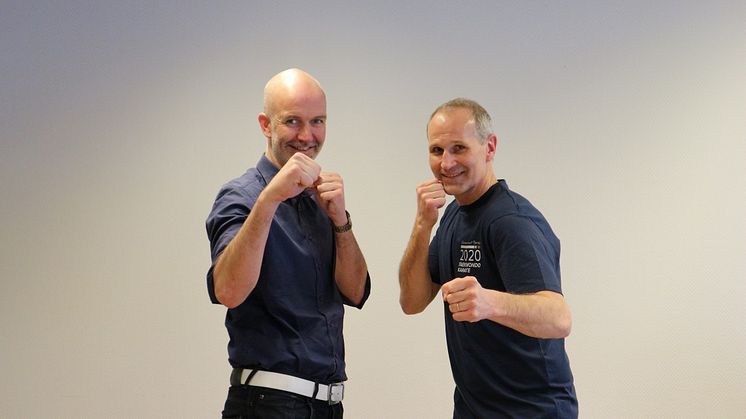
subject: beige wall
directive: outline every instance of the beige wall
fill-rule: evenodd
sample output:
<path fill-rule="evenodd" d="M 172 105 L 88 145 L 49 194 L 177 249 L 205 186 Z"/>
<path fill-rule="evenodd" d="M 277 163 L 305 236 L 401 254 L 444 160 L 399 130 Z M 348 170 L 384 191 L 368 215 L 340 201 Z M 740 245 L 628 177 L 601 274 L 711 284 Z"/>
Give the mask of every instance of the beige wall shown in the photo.
<path fill-rule="evenodd" d="M 228 373 L 222 307 L 209 305 L 203 276 L 210 263 L 204 221 L 219 186 L 255 163 L 264 146 L 256 121 L 265 79 L 285 67 L 300 66 L 315 75 L 327 89 L 330 115 L 327 142 L 320 163 L 345 177 L 348 205 L 373 278 L 373 293 L 363 311 L 348 310 L 345 325 L 349 380 L 345 407 L 350 418 L 449 418 L 453 386 L 445 350 L 441 307 L 435 303 L 419 316 L 405 317 L 398 308 L 397 268 L 415 213 L 414 186 L 429 176 L 423 125 L 434 106 L 457 95 L 477 99 L 492 113 L 499 140 L 495 171 L 543 211 L 562 240 L 563 287 L 574 314 L 574 329 L 567 341 L 583 418 L 670 417 L 744 417 L 746 381 L 746 189 L 744 185 L 746 153 L 746 5 L 742 2 L 529 2 L 376 2 L 357 4 L 318 2 L 151 6 L 18 2 L 0 6 L 0 313 L 0 417 L 79 417 L 217 417 L 226 393 Z"/>

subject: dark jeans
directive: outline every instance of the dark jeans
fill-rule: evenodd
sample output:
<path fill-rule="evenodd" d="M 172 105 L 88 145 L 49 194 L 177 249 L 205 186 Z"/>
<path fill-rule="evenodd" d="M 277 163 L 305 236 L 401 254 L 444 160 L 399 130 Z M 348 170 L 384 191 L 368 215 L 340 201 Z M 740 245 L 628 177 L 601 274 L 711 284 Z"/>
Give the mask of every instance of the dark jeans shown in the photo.
<path fill-rule="evenodd" d="M 279 390 L 243 385 L 233 385 L 229 389 L 228 395 L 221 418 L 251 419 L 343 419 L 343 414 L 342 402 L 331 406 L 326 402 Z"/>

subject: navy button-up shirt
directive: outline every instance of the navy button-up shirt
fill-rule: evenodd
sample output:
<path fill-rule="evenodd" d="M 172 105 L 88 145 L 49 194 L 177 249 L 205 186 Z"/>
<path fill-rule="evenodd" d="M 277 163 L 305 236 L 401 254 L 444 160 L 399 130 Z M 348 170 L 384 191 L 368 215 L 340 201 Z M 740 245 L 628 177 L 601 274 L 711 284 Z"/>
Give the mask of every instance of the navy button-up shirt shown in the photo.
<path fill-rule="evenodd" d="M 326 384 L 346 380 L 343 335 L 343 304 L 352 305 L 339 291 L 334 278 L 335 262 L 335 239 L 331 221 L 309 192 L 282 202 L 277 209 L 271 225 L 258 281 L 255 288 L 243 303 L 227 312 L 225 323 L 230 339 L 228 346 L 229 360 L 233 367 L 256 368 L 293 375 Z M 219 303 L 214 294 L 213 268 L 220 254 L 238 232 L 261 192 L 279 170 L 263 155 L 255 167 L 222 187 L 206 222 L 213 263 L 207 274 L 208 292 L 213 303 Z M 370 280 L 368 276 L 365 295 L 357 307 L 361 308 L 369 294 Z"/>

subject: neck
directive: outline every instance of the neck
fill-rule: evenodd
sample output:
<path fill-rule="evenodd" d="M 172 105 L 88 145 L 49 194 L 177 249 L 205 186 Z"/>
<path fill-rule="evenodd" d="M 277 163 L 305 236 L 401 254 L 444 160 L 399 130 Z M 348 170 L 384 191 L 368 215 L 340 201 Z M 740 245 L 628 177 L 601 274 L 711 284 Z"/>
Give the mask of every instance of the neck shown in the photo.
<path fill-rule="evenodd" d="M 461 206 L 472 204 L 474 202 L 484 195 L 489 189 L 493 185 L 497 182 L 497 179 L 493 172 L 490 172 L 474 189 L 463 194 L 458 196 L 454 197 L 458 204 Z"/>

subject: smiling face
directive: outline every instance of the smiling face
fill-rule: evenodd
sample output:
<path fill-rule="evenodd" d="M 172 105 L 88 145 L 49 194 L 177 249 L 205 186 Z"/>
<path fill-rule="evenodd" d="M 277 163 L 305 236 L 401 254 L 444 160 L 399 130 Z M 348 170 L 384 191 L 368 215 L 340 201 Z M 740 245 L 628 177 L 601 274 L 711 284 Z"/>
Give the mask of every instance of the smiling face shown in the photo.
<path fill-rule="evenodd" d="M 321 149 L 325 140 L 326 122 L 326 101 L 324 92 L 315 80 L 305 73 L 299 70 L 289 70 L 275 76 L 267 85 L 265 89 L 265 111 L 259 115 L 259 121 L 263 132 L 268 141 L 266 153 L 267 157 L 276 167 L 281 168 L 295 153 L 300 152 L 312 158 L 317 156 Z"/>
<path fill-rule="evenodd" d="M 485 139 L 480 140 L 472 112 L 465 108 L 446 108 L 433 115 L 428 125 L 429 163 L 434 176 L 441 182 L 447 194 L 453 195 L 460 205 L 466 205 L 472 203 L 485 193 L 496 180 L 491 163 L 494 157 L 496 146 L 496 137 L 492 135 Z"/>

